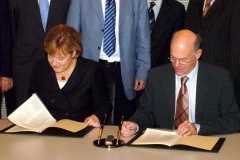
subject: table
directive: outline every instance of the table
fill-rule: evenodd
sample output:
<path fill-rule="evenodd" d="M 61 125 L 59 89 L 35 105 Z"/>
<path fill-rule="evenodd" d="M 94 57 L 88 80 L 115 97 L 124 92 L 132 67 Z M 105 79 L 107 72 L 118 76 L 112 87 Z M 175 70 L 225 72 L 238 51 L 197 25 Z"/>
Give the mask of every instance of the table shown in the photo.
<path fill-rule="evenodd" d="M 80 138 L 61 137 L 49 136 L 45 136 L 30 134 L 0 134 L 0 160 L 180 160 L 178 159 L 185 160 L 239 160 L 240 156 L 240 133 L 225 135 L 221 135 L 221 137 L 227 137 L 222 147 L 218 153 L 201 152 L 191 151 L 187 151 L 166 149 L 131 147 L 125 146 L 117 148 L 100 148 L 93 146 L 93 142 L 97 137 L 99 128 L 95 128 L 84 137 Z M 110 134 L 116 137 L 118 128 L 115 126 L 106 126 L 104 130 L 103 137 L 105 137 Z M 129 141 L 131 139 L 130 138 L 121 138 L 125 141 Z M 0 120 L 0 126 L 3 126 L 3 120 Z"/>

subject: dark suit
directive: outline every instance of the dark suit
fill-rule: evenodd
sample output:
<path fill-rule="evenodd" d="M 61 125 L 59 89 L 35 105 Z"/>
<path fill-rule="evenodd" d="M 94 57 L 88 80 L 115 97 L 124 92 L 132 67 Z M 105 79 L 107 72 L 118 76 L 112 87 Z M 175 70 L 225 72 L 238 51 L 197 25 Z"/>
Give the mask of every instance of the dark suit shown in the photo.
<path fill-rule="evenodd" d="M 173 33 L 178 30 L 183 28 L 184 24 L 185 13 L 185 9 L 183 5 L 179 2 L 174 0 L 163 0 L 163 1 L 155 23 L 151 34 L 151 66 L 154 67 L 158 65 L 168 63 L 169 61 L 168 59 L 170 51 L 170 44 Z"/>
<path fill-rule="evenodd" d="M 99 68 L 98 63 L 93 61 L 82 58 L 78 58 L 76 66 L 73 72 L 64 87 L 60 89 L 57 81 L 55 73 L 49 64 L 46 60 L 39 62 L 34 70 L 33 75 L 33 87 L 32 93 L 35 92 L 37 93 L 52 115 L 57 119 L 61 119 L 66 118 L 75 120 L 79 121 L 83 121 L 87 117 L 95 113 L 101 120 L 104 116 L 104 114 L 110 115 L 111 109 L 110 103 L 108 97 L 105 81 L 103 77 L 103 74 Z"/>
<path fill-rule="evenodd" d="M 11 78 L 12 76 L 12 41 L 11 28 L 9 11 L 9 7 L 8 0 L 1 0 L 0 3 L 1 8 L 0 11 L 0 77 L 7 77 Z M 12 112 L 15 108 L 14 94 L 12 89 L 4 93 L 5 97 L 6 107 L 8 114 Z M 2 95 L 1 93 L 0 96 Z"/>
<path fill-rule="evenodd" d="M 8 0 L 1 0 L 0 3 L 1 8 L 0 13 L 0 76 L 10 77 L 12 76 L 11 59 L 11 51 L 12 43 L 10 19 L 9 12 L 8 8 L 9 8 L 8 4 Z"/>
<path fill-rule="evenodd" d="M 197 80 L 196 99 L 195 122 L 201 125 L 200 129 L 199 134 L 224 134 L 236 132 L 239 130 L 240 122 L 240 113 L 239 113 L 234 94 L 233 89 L 232 79 L 230 77 L 230 73 L 224 69 L 219 68 L 199 61 L 199 66 Z M 130 121 L 136 122 L 139 126 L 140 130 L 144 129 L 148 127 L 165 128 L 172 129 L 174 124 L 175 102 L 175 75 L 174 70 L 171 64 L 167 64 L 155 68 L 150 71 L 145 91 L 143 95 L 140 100 L 140 107 L 131 118 Z"/>
<path fill-rule="evenodd" d="M 9 0 L 10 4 L 10 9 L 14 40 L 13 53 L 13 75 L 15 86 L 17 102 L 18 105 L 25 101 L 27 97 L 27 92 L 30 86 L 30 81 L 33 68 L 37 61 L 45 58 L 43 47 L 43 43 L 45 35 L 44 30 L 42 26 L 41 17 L 38 4 L 38 0 Z M 65 23 L 69 6 L 69 0 L 51 0 L 48 17 L 47 27 L 47 31 L 52 27 L 58 24 Z"/>
<path fill-rule="evenodd" d="M 221 66 L 227 69 L 232 73 L 235 78 L 236 86 L 235 88 L 239 95 L 240 93 L 240 0 L 215 0 L 215 1 L 208 11 L 205 17 L 203 19 L 202 12 L 203 8 L 204 0 L 190 0 L 187 11 L 186 18 L 186 28 L 193 30 L 195 32 L 200 34 L 202 38 L 202 47 L 203 51 L 202 60 L 216 65 Z M 240 101 L 240 96 L 237 100 Z"/>

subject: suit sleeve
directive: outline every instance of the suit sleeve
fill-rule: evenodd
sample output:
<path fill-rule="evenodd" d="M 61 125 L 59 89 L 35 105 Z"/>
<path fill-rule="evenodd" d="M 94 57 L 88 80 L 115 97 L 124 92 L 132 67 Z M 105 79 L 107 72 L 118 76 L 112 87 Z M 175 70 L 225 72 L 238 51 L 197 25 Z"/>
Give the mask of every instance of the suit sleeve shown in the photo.
<path fill-rule="evenodd" d="M 215 134 L 226 134 L 238 132 L 238 131 L 240 127 L 240 115 L 238 107 L 236 103 L 236 99 L 234 94 L 233 87 L 232 79 L 230 77 L 230 73 L 226 72 L 223 72 L 225 73 L 220 75 L 223 75 L 219 78 L 221 82 L 219 88 L 221 88 L 221 92 L 220 95 L 221 95 L 218 100 L 218 112 L 220 113 L 213 113 L 213 115 L 219 115 L 217 116 L 212 116 L 212 118 L 207 120 L 200 121 L 199 123 L 201 126 L 199 133 L 200 134 L 204 135 Z M 210 108 L 208 112 L 212 112 Z"/>
<path fill-rule="evenodd" d="M 129 120 L 130 121 L 137 123 L 139 127 L 139 131 L 142 131 L 149 127 L 154 127 L 153 109 L 153 91 L 153 87 L 154 87 L 151 79 L 152 79 L 151 73 L 150 75 L 149 73 L 147 80 L 145 91 L 141 97 L 140 100 L 140 104 L 138 108 L 134 114 Z"/>
<path fill-rule="evenodd" d="M 1 8 L 0 12 L 1 18 L 0 16 L 1 21 L 0 28 L 0 76 L 9 77 L 13 76 L 12 75 L 12 53 L 12 41 L 11 28 L 9 11 L 8 0 L 1 0 Z"/>
<path fill-rule="evenodd" d="M 240 16 L 239 18 L 240 12 L 240 1 L 238 0 L 237 0 L 234 6 L 233 11 L 232 18 L 230 24 L 231 22 L 231 28 L 229 29 L 230 33 L 230 50 L 229 65 L 228 63 L 231 73 L 233 73 L 235 79 L 236 78 L 240 83 Z"/>
<path fill-rule="evenodd" d="M 137 67 L 136 78 L 134 79 L 141 80 L 146 80 L 147 76 L 147 72 L 151 66 L 150 55 L 150 36 L 149 25 L 147 7 L 147 1 L 143 0 L 141 0 L 140 3 L 138 13 L 139 15 L 137 27 L 137 39 L 136 43 L 137 61 Z"/>
<path fill-rule="evenodd" d="M 104 78 L 104 74 L 100 66 L 99 68 L 98 63 L 95 68 L 95 74 L 92 84 L 93 82 L 92 89 L 92 97 L 95 110 L 94 112 L 100 120 L 101 122 L 104 118 L 104 116 L 105 114 L 110 115 L 112 108 L 111 104 L 110 103 L 107 88 L 106 82 Z"/>
<path fill-rule="evenodd" d="M 81 0 L 71 0 L 68 13 L 67 20 L 67 25 L 68 25 L 74 28 L 78 31 L 81 31 L 81 15 L 80 8 Z"/>

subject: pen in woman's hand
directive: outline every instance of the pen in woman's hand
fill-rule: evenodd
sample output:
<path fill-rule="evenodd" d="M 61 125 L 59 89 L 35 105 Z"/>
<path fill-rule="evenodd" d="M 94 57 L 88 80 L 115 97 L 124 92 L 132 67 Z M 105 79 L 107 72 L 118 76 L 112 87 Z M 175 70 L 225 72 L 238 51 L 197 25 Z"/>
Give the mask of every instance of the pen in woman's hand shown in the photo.
<path fill-rule="evenodd" d="M 98 140 L 98 145 L 100 145 L 100 141 L 102 136 L 104 126 L 106 123 L 107 118 L 107 114 L 105 114 L 104 117 L 103 123 L 99 125 L 101 125 L 100 131 L 99 129 Z"/>
<path fill-rule="evenodd" d="M 105 125 L 106 123 L 107 118 L 107 114 L 105 114 L 104 117 L 104 119 L 102 124 Z"/>

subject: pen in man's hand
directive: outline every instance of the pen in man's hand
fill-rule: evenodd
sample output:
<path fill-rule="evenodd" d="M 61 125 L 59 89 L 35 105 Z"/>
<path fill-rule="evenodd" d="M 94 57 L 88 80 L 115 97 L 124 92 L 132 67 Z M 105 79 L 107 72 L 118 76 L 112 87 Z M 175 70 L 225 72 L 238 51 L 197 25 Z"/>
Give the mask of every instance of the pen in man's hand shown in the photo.
<path fill-rule="evenodd" d="M 118 127 L 118 133 L 116 142 L 116 146 L 120 145 L 119 144 L 119 140 L 121 135 L 121 128 L 123 123 L 124 117 L 123 115 L 121 121 L 121 122 L 119 126 Z"/>

